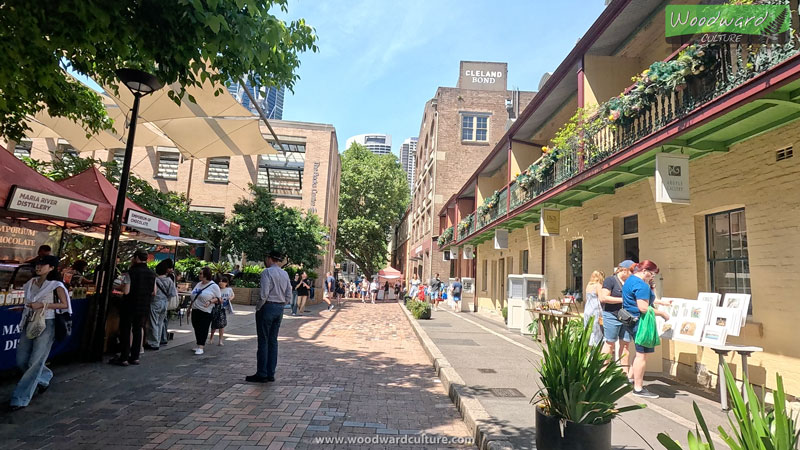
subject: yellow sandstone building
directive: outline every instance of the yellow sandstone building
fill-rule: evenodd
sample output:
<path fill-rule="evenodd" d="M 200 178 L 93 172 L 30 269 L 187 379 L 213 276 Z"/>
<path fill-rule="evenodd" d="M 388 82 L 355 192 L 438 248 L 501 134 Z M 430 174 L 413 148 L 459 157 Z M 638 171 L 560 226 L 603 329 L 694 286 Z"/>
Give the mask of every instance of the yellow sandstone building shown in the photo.
<path fill-rule="evenodd" d="M 581 293 L 594 269 L 610 274 L 621 259 L 653 260 L 661 269 L 656 289 L 658 296 L 696 299 L 699 292 L 751 293 L 751 309 L 739 336 L 728 336 L 727 343 L 763 347 L 748 360 L 750 382 L 773 390 L 776 372 L 782 375 L 788 393 L 800 397 L 800 302 L 797 298 L 800 286 L 800 156 L 794 158 L 793 145 L 800 145 L 800 47 L 787 32 L 775 41 L 707 43 L 699 36 L 687 36 L 680 43 L 665 40 L 665 2 L 613 1 L 550 77 L 477 170 L 440 211 L 439 235 L 450 236 L 439 248 L 455 250 L 450 276 L 475 277 L 475 310 L 500 310 L 507 304 L 507 275 L 528 273 L 545 275 L 546 298 L 560 298 L 564 290 Z M 647 369 L 710 387 L 717 384 L 717 354 L 702 345 L 664 339 Z M 558 236 L 540 236 L 539 221 L 543 208 L 560 210 Z M 741 378 L 741 359 L 730 354 L 726 360 Z M 659 189 L 673 196 L 672 203 L 656 200 Z M 667 164 L 660 180 L 656 175 L 656 158 Z M 495 245 L 495 237 L 508 231 L 508 245 Z M 474 247 L 475 259 L 464 260 L 464 248 Z M 675 75 L 675 67 L 687 69 Z M 797 28 L 796 10 L 792 23 Z"/>

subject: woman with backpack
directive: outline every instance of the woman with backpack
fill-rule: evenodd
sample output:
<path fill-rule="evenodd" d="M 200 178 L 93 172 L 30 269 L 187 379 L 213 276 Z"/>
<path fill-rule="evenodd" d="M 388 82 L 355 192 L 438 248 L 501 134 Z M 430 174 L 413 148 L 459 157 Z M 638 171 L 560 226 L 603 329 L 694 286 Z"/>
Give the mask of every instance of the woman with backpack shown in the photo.
<path fill-rule="evenodd" d="M 56 336 L 57 319 L 56 315 L 65 312 L 71 313 L 71 306 L 68 291 L 62 282 L 58 281 L 57 270 L 59 263 L 58 258 L 52 255 L 39 257 L 35 262 L 35 277 L 31 278 L 23 287 L 25 304 L 20 325 L 21 335 L 17 346 L 16 361 L 19 368 L 24 372 L 12 394 L 10 402 L 11 411 L 15 411 L 27 407 L 37 390 L 41 393 L 48 389 L 53 376 L 52 372 L 45 364 Z"/>

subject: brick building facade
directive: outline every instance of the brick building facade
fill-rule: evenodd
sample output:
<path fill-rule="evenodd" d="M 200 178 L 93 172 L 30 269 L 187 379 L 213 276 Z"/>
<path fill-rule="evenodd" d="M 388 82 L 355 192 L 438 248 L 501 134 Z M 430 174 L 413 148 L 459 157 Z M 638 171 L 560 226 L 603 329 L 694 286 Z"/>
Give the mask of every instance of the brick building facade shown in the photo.
<path fill-rule="evenodd" d="M 451 272 L 451 263 L 445 260 L 436 243 L 439 232 L 439 211 L 462 186 L 465 178 L 474 171 L 496 144 L 518 112 L 527 105 L 534 96 L 534 92 L 515 92 L 506 89 L 507 63 L 486 63 L 462 62 L 459 80 L 457 87 L 439 87 L 434 97 L 425 104 L 417 145 L 415 178 L 409 215 L 406 272 L 407 278 L 416 273 L 424 282 L 439 272 L 442 278 L 447 278 Z"/>
<path fill-rule="evenodd" d="M 340 169 L 341 170 L 336 131 L 333 125 L 279 120 L 270 120 L 271 125 L 285 148 L 277 155 L 261 155 L 200 159 L 186 159 L 174 147 L 134 147 L 131 166 L 131 172 L 161 190 L 183 193 L 191 200 L 191 209 L 210 214 L 231 215 L 235 203 L 242 198 L 250 196 L 249 184 L 257 184 L 268 188 L 280 203 L 317 214 L 329 231 L 330 239 L 319 267 L 315 269 L 321 278 L 325 272 L 334 270 L 333 258 L 337 227 Z M 72 151 L 66 141 L 47 138 L 38 138 L 18 143 L 14 151 L 17 156 L 29 156 L 34 159 L 48 161 L 62 153 Z M 124 149 L 94 151 L 84 154 L 102 160 L 123 159 Z M 262 134 L 271 142 L 271 135 L 262 123 Z"/>

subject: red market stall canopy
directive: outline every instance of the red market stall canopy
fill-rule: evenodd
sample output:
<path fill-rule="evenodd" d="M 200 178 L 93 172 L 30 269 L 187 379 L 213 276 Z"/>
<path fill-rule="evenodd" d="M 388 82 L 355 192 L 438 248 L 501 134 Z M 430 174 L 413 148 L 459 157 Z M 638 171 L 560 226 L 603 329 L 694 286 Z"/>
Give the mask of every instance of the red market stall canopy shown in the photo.
<path fill-rule="evenodd" d="M 29 167 L 4 147 L 0 145 L 0 203 L 13 218 L 35 220 L 41 218 L 57 219 L 66 222 L 101 225 L 110 223 L 113 209 L 108 205 L 73 191 L 45 177 Z"/>
<path fill-rule="evenodd" d="M 380 279 L 390 280 L 394 280 L 401 279 L 404 275 L 399 271 L 391 267 L 387 267 L 387 268 L 380 270 L 378 274 Z"/>
<path fill-rule="evenodd" d="M 92 167 L 82 172 L 57 183 L 64 187 L 77 192 L 82 192 L 88 197 L 102 204 L 109 205 L 113 209 L 115 205 L 118 191 L 96 167 Z M 151 234 L 156 233 L 167 236 L 179 236 L 180 225 L 151 215 L 147 211 L 126 197 L 124 215 L 125 221 L 123 225 Z"/>

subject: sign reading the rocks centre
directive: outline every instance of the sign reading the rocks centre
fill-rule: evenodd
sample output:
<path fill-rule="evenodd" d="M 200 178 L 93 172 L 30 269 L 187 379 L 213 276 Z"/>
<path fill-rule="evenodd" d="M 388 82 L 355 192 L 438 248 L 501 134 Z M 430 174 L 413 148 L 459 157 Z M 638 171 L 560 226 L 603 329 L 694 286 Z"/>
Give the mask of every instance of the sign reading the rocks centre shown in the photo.
<path fill-rule="evenodd" d="M 461 61 L 460 66 L 460 73 L 457 87 L 461 89 L 489 90 L 498 91 L 503 91 L 507 90 L 507 63 Z"/>

